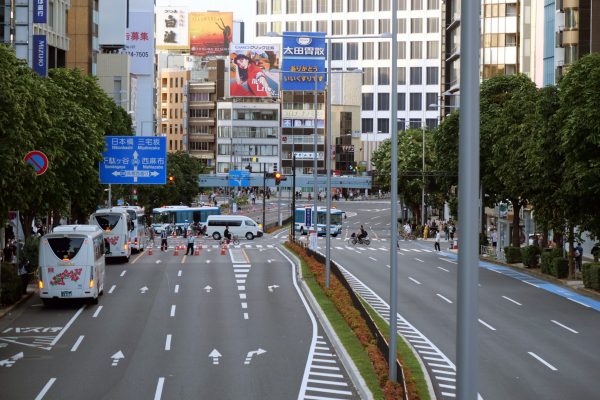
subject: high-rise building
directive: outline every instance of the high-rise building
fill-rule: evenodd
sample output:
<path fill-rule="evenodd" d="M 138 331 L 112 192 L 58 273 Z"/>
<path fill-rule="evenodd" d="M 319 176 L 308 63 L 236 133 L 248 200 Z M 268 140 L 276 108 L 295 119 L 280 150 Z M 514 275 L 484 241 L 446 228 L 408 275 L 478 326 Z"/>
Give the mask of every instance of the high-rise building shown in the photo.
<path fill-rule="evenodd" d="M 331 52 L 332 70 L 342 70 L 363 69 L 362 89 L 361 129 L 363 141 L 380 141 L 390 137 L 391 84 L 398 84 L 398 129 L 402 130 L 409 126 L 419 128 L 424 123 L 428 127 L 435 127 L 438 122 L 437 105 L 439 101 L 441 56 L 440 39 L 440 0 L 398 0 L 398 82 L 390 82 L 391 54 L 390 39 L 385 37 L 369 38 L 344 38 L 348 36 L 379 35 L 391 32 L 391 0 L 256 0 L 255 36 L 259 41 L 274 40 L 267 37 L 269 32 L 282 33 L 287 31 L 308 32 L 325 32 L 329 38 L 333 36 Z"/>
<path fill-rule="evenodd" d="M 168 152 L 187 151 L 187 147 L 184 141 L 187 134 L 187 127 L 185 121 L 184 93 L 190 77 L 190 71 L 183 68 L 172 67 L 159 70 L 158 77 L 158 90 L 159 114 L 157 119 L 159 122 L 159 132 L 166 137 L 167 149 Z"/>
<path fill-rule="evenodd" d="M 67 53 L 67 68 L 71 69 L 76 68 L 89 75 L 96 75 L 97 57 L 99 52 L 98 33 L 98 0 L 71 0 L 71 7 L 68 16 L 68 34 L 70 41 L 70 47 Z"/>

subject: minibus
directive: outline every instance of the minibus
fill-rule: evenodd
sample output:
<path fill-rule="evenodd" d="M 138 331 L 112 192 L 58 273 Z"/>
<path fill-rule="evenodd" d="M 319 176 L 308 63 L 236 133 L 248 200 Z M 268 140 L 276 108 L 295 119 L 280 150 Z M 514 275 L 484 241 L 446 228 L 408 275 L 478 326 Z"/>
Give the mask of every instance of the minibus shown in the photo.
<path fill-rule="evenodd" d="M 212 215 L 207 218 L 206 226 L 207 228 L 206 235 L 211 236 L 216 240 L 220 240 L 227 225 L 230 233 L 240 238 L 244 237 L 249 240 L 253 240 L 254 238 L 263 236 L 263 233 L 256 222 L 247 216 L 225 215 Z"/>
<path fill-rule="evenodd" d="M 131 255 L 130 233 L 134 228 L 133 222 L 128 213 L 124 210 L 117 207 L 108 209 L 99 209 L 90 216 L 90 224 L 94 224 L 99 226 L 103 230 L 105 242 L 107 259 L 115 258 L 124 259 L 128 262 Z"/>

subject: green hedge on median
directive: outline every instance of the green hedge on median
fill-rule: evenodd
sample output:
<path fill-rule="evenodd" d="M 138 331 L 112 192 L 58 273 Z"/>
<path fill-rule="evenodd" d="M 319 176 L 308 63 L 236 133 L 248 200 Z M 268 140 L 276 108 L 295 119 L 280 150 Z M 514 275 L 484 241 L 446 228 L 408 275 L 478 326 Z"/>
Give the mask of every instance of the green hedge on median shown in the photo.
<path fill-rule="evenodd" d="M 553 259 L 557 258 L 562 256 L 562 250 L 559 248 L 552 249 L 543 249 L 542 253 L 540 258 L 541 260 L 540 264 L 542 273 L 551 274 L 552 264 Z"/>
<path fill-rule="evenodd" d="M 520 247 L 516 247 L 508 246 L 504 248 L 504 252 L 506 260 L 507 263 L 511 264 L 518 263 L 522 262 L 521 251 Z"/>
<path fill-rule="evenodd" d="M 13 304 L 21 298 L 22 292 L 22 282 L 18 274 L 16 265 L 11 263 L 2 263 L 1 268 L 1 294 L 0 303 L 7 305 Z"/>
<path fill-rule="evenodd" d="M 541 253 L 541 249 L 537 246 L 532 245 L 521 248 L 521 256 L 523 264 L 530 268 L 534 268 L 538 266 L 539 260 L 539 256 Z"/>
<path fill-rule="evenodd" d="M 583 283 L 585 287 L 588 288 L 600 291 L 600 263 L 587 263 L 582 266 Z"/>
<path fill-rule="evenodd" d="M 551 274 L 557 278 L 562 279 L 568 277 L 569 271 L 568 259 L 561 257 L 557 257 L 552 260 Z"/>

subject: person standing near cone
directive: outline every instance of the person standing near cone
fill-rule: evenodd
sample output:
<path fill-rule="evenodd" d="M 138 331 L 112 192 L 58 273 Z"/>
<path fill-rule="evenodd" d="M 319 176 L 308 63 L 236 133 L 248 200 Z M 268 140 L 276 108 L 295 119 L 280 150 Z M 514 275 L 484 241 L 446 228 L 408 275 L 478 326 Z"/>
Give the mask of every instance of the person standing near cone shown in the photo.
<path fill-rule="evenodd" d="M 195 237 L 193 232 L 191 231 L 193 230 L 188 230 L 187 233 L 187 247 L 185 255 L 194 255 L 194 241 Z"/>

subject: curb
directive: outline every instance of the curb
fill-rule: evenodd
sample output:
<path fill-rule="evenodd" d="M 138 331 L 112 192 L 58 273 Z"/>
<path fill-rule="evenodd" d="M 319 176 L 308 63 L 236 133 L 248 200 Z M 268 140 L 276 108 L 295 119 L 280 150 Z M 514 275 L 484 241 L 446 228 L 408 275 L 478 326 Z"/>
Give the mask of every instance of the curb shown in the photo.
<path fill-rule="evenodd" d="M 326 316 L 321 309 L 317 301 L 314 297 L 310 289 L 306 284 L 303 278 L 302 273 L 301 263 L 295 254 L 291 252 L 283 245 L 279 245 L 280 249 L 290 256 L 294 261 L 296 265 L 299 278 L 300 286 L 322 326 L 325 332 L 329 338 L 348 374 L 355 387 L 360 398 L 366 400 L 373 400 L 373 395 L 369 389 L 353 361 L 347 352 L 333 328 L 330 324 Z"/>
<path fill-rule="evenodd" d="M 3 309 L 0 309 L 0 319 L 1 319 L 8 314 L 15 308 L 29 299 L 36 293 L 36 290 L 32 290 L 34 291 L 28 292 L 24 295 L 22 295 L 21 299 L 9 306 Z"/>

